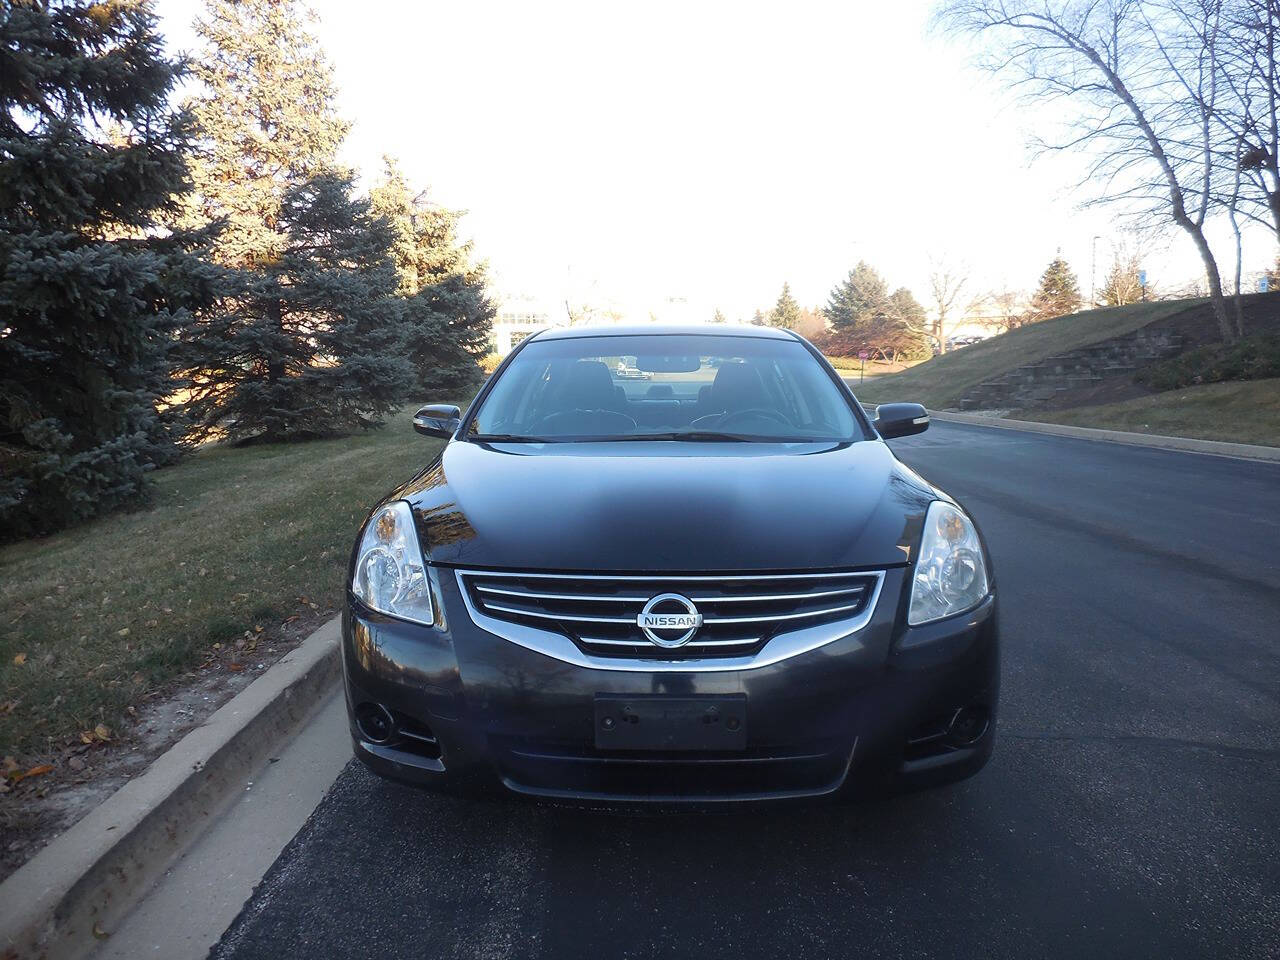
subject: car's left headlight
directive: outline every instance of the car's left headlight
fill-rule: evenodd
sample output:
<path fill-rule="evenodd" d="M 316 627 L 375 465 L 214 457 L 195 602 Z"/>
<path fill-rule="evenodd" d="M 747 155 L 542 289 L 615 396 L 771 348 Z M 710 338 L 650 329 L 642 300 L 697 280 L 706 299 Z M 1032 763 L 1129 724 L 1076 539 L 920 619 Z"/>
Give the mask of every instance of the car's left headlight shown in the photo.
<path fill-rule="evenodd" d="M 425 565 L 408 503 L 397 500 L 378 509 L 366 525 L 359 547 L 351 587 L 353 594 L 370 608 L 381 613 L 429 626 L 435 624 L 435 612 Z"/>
<path fill-rule="evenodd" d="M 966 514 L 955 505 L 941 501 L 934 501 L 926 513 L 922 540 L 914 571 L 908 617 L 909 625 L 915 626 L 961 613 L 977 605 L 989 592 L 989 584 L 982 546 L 974 524 Z"/>

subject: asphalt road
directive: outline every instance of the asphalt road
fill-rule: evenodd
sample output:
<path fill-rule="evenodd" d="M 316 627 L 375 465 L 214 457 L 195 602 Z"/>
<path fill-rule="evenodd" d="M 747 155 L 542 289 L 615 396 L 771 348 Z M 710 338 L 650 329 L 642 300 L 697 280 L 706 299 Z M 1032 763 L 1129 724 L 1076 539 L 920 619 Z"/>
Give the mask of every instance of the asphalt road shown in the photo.
<path fill-rule="evenodd" d="M 372 957 L 714 958 L 719 957 L 1280 957 L 1280 466 L 935 422 L 928 434 L 893 444 L 905 461 L 965 502 L 985 530 L 998 572 L 1005 648 L 1000 731 L 994 760 L 977 778 L 951 788 L 866 804 L 752 815 L 638 818 L 550 809 L 499 800 L 470 804 L 384 783 L 350 764 L 215 949 L 217 958 Z"/>

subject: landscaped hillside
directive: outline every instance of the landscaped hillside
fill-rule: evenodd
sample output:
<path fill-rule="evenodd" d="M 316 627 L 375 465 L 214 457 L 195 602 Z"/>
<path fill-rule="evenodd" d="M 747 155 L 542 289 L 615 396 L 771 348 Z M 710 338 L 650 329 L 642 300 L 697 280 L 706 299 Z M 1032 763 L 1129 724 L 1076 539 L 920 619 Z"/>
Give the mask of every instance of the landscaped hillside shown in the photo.
<path fill-rule="evenodd" d="M 969 388 L 1018 367 L 1130 333 L 1152 323 L 1201 306 L 1205 300 L 1179 300 L 1135 304 L 1128 306 L 1090 310 L 1036 323 L 938 357 L 900 373 L 875 379 L 856 389 L 860 400 L 866 402 L 915 401 L 937 409 L 954 406 Z"/>
<path fill-rule="evenodd" d="M 1280 379 L 1202 384 L 1114 403 L 1063 410 L 1033 412 L 1018 415 L 1023 419 L 1133 432 L 1277 446 L 1280 442 Z"/>

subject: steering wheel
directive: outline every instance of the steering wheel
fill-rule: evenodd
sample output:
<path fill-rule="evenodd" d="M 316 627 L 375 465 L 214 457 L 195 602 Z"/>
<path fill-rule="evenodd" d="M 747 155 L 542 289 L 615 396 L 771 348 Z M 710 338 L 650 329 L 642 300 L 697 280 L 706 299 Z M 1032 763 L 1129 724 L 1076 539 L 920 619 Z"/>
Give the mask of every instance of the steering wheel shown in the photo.
<path fill-rule="evenodd" d="M 795 426 L 784 415 L 777 411 L 765 408 L 751 408 L 730 412 L 723 415 L 716 424 L 717 428 L 726 428 L 732 421 L 750 419 L 765 420 L 784 426 L 791 427 Z"/>
<path fill-rule="evenodd" d="M 604 409 L 575 409 L 555 412 L 544 416 L 534 423 L 532 429 L 534 433 L 549 433 L 553 435 L 582 432 L 598 432 L 604 434 L 620 433 L 627 434 L 634 432 L 637 427 L 636 420 L 624 414 Z"/>

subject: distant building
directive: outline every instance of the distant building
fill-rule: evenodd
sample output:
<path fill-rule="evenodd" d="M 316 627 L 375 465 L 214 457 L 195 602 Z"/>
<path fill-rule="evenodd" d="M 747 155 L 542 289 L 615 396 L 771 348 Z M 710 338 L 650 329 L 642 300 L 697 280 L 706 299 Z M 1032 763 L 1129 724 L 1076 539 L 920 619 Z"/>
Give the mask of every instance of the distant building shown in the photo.
<path fill-rule="evenodd" d="M 525 338 L 540 330 L 570 325 L 569 314 L 571 305 L 580 317 L 580 322 L 594 325 L 616 323 L 642 324 L 647 322 L 686 323 L 709 319 L 693 308 L 684 297 L 674 296 L 665 297 L 656 303 L 649 301 L 624 302 L 619 300 L 596 298 L 588 303 L 520 294 L 502 297 L 493 328 L 495 351 L 504 357 Z"/>
<path fill-rule="evenodd" d="M 515 296 L 504 299 L 492 326 L 496 352 L 503 357 L 525 338 L 540 330 L 564 324 L 566 315 L 563 303 L 558 308 L 553 302 L 527 296 Z"/>

